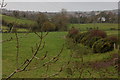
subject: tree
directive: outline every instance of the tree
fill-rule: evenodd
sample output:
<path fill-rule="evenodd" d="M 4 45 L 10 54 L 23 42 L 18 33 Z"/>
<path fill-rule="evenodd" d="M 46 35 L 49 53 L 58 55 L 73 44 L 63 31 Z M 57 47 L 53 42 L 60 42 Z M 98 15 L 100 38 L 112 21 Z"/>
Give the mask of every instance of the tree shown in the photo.
<path fill-rule="evenodd" d="M 13 16 L 18 18 L 19 16 L 19 11 L 13 11 Z"/>
<path fill-rule="evenodd" d="M 78 20 L 78 18 L 73 16 L 70 16 L 69 21 L 71 23 L 79 23 Z"/>
<path fill-rule="evenodd" d="M 80 23 L 86 23 L 87 21 L 87 17 L 80 17 Z"/>
<path fill-rule="evenodd" d="M 39 31 L 41 31 L 41 29 L 43 25 L 47 20 L 48 22 L 48 20 L 47 16 L 43 13 L 41 13 L 41 12 L 37 14 L 36 17 L 36 23 L 37 21 Z"/>
<path fill-rule="evenodd" d="M 67 11 L 64 10 L 66 9 L 62 9 L 61 13 L 56 14 L 53 18 L 54 19 L 52 19 L 56 26 L 56 30 L 59 31 L 63 31 L 67 30 L 68 20 L 69 20 L 67 15 Z"/>

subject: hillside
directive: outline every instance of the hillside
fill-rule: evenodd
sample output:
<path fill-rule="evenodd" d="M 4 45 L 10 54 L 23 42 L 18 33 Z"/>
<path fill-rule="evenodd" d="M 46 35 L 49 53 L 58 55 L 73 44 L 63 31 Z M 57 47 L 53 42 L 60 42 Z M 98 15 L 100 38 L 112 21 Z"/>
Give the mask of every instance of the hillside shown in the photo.
<path fill-rule="evenodd" d="M 2 19 L 7 22 L 10 23 L 23 24 L 33 25 L 37 22 L 30 20 L 21 18 L 17 18 L 9 16 L 3 15 L 0 15 L 1 16 L 2 16 Z"/>

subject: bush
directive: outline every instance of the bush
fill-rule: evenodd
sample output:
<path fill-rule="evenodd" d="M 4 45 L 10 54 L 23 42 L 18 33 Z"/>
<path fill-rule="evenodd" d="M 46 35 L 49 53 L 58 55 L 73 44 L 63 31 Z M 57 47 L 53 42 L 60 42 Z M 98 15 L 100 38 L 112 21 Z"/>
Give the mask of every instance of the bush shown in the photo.
<path fill-rule="evenodd" d="M 84 44 L 85 46 L 86 44 L 86 42 L 90 40 L 91 37 L 89 35 L 85 35 L 80 41 L 80 43 Z"/>
<path fill-rule="evenodd" d="M 44 31 L 55 31 L 55 25 L 52 23 L 48 21 L 47 21 L 45 22 L 44 22 L 42 27 L 41 30 Z"/>
<path fill-rule="evenodd" d="M 90 30 L 89 33 L 90 31 L 90 36 L 93 37 L 99 37 L 103 38 L 107 37 L 107 36 L 106 32 L 105 32 L 101 30 Z"/>
<path fill-rule="evenodd" d="M 67 37 L 71 38 L 75 38 L 75 36 L 79 34 L 79 30 L 73 27 L 69 30 Z"/>
<path fill-rule="evenodd" d="M 109 40 L 110 40 L 115 43 L 118 43 L 118 37 L 116 36 L 110 36 L 106 38 Z"/>
<path fill-rule="evenodd" d="M 110 28 L 110 30 L 118 30 L 115 28 Z"/>
<path fill-rule="evenodd" d="M 90 31 L 83 33 L 79 34 L 75 37 L 75 41 L 78 43 L 83 43 L 81 44 L 88 45 L 90 47 L 92 47 L 92 44 L 99 39 L 104 38 L 107 36 L 105 32 L 100 30 L 90 30 Z"/>
<path fill-rule="evenodd" d="M 110 36 L 108 37 L 107 38 L 107 39 L 113 42 L 114 44 L 115 42 L 115 48 L 116 46 L 117 48 L 120 43 L 118 42 L 120 42 L 117 36 Z"/>
<path fill-rule="evenodd" d="M 83 32 L 85 33 L 80 33 L 75 36 L 74 41 L 77 43 L 81 43 L 83 38 L 89 35 L 89 32 Z"/>
<path fill-rule="evenodd" d="M 114 42 L 111 42 L 113 41 L 106 39 L 108 38 L 103 38 L 105 39 L 101 39 L 95 42 L 92 47 L 93 51 L 93 52 L 98 53 L 102 53 L 106 52 L 111 51 L 114 49 L 113 44 L 114 46 Z"/>
<path fill-rule="evenodd" d="M 90 46 L 88 47 L 92 48 L 92 45 L 97 41 L 102 38 L 100 37 L 91 37 L 93 38 L 89 37 L 91 38 L 85 42 L 85 45 Z"/>

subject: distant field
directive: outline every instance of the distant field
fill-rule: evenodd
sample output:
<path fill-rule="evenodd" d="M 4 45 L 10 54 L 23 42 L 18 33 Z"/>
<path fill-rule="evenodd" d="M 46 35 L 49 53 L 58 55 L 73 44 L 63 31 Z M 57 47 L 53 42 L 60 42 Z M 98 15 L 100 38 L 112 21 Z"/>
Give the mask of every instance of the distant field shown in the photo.
<path fill-rule="evenodd" d="M 9 23 L 24 24 L 32 25 L 36 24 L 36 22 L 31 20 L 25 19 L 21 19 L 9 16 L 3 15 L 0 15 L 1 16 L 2 16 L 2 19 Z"/>
<path fill-rule="evenodd" d="M 110 23 L 92 23 L 88 24 L 69 24 L 68 26 L 69 28 L 74 27 L 78 28 L 82 31 L 88 30 L 86 29 L 88 28 L 93 28 L 93 29 L 98 27 L 98 29 L 103 30 L 109 30 L 114 29 L 118 29 L 118 24 Z M 20 24 L 24 24 L 27 25 L 25 24 L 32 25 L 36 24 L 36 22 L 31 20 L 25 19 L 21 19 L 9 16 L 4 15 L 0 15 L 1 16 L 3 17 L 1 18 L 9 23 L 15 23 Z M 28 25 L 28 27 L 29 27 L 29 26 Z"/>
<path fill-rule="evenodd" d="M 67 32 L 50 32 L 45 39 L 46 42 L 44 50 L 37 55 L 39 57 L 43 56 L 44 53 L 45 55 L 45 51 L 49 51 L 48 56 L 44 61 L 40 61 L 38 65 L 39 66 L 46 61 L 49 61 L 53 56 L 57 55 L 60 50 L 62 46 L 65 42 L 65 34 L 66 36 Z M 10 73 L 14 71 L 15 67 L 15 63 L 16 63 L 15 59 L 16 55 L 16 41 L 14 40 L 12 41 L 3 43 L 2 51 L 3 53 L 3 72 L 2 76 L 5 77 L 7 77 Z M 20 39 L 20 44 L 19 63 L 22 63 L 26 58 L 30 58 L 32 55 L 31 50 L 31 46 L 35 46 L 35 43 L 39 41 L 39 38 L 33 33 L 28 33 L 30 34 L 24 33 L 18 33 L 19 36 L 24 36 L 22 35 L 26 34 L 28 35 Z M 59 61 L 49 67 L 49 69 L 47 75 L 53 74 L 57 72 L 61 67 L 59 66 L 65 65 L 70 58 L 70 50 L 65 47 L 64 50 L 59 59 Z M 107 53 L 101 54 L 93 54 L 93 53 L 86 55 L 84 55 L 84 61 L 85 63 L 88 62 L 102 61 L 108 59 L 109 59 L 111 54 L 117 53 L 117 51 L 112 51 Z M 45 69 L 46 71 L 46 67 L 45 67 L 31 71 L 18 73 L 13 77 L 22 78 L 38 78 L 42 77 L 39 75 L 44 75 L 46 74 Z M 93 77 L 98 78 L 100 77 L 99 72 L 100 71 L 101 75 L 103 73 L 104 69 L 97 71 L 95 70 L 91 70 L 91 68 L 86 68 L 84 72 L 83 73 L 84 78 L 92 78 L 86 70 L 90 70 L 90 73 L 91 71 Z M 106 77 L 109 78 L 116 78 L 118 77 L 117 72 L 113 66 L 109 66 L 111 67 L 108 67 L 108 70 L 112 71 L 110 72 L 115 72 L 113 76 L 113 74 L 106 74 Z M 9 39 L 11 37 L 15 37 L 14 33 L 3 33 L 3 40 Z M 65 68 L 64 71 L 59 74 L 60 75 L 55 77 L 60 78 L 66 78 L 66 74 L 67 75 L 69 74 L 65 71 L 67 70 Z M 118 32 L 114 31 L 113 32 L 109 31 L 107 31 L 108 35 L 112 35 L 110 34 L 112 33 L 117 35 Z M 79 73 L 75 73 L 75 75 L 69 76 L 73 78 L 78 77 Z M 72 57 L 72 61 L 79 61 L 79 59 L 73 58 Z M 83 47 L 82 49 L 81 47 L 81 51 L 85 50 L 85 51 L 89 49 L 87 49 Z M 33 64 L 29 65 L 31 66 L 35 65 Z"/>
<path fill-rule="evenodd" d="M 20 28 L 16 28 L 16 31 L 21 32 L 28 32 L 29 30 L 28 29 Z M 4 26 L 1 27 L 3 32 L 8 32 L 9 28 L 10 27 Z"/>
<path fill-rule="evenodd" d="M 98 29 L 103 30 L 107 30 L 105 31 L 112 29 L 110 28 L 117 29 L 118 29 L 118 24 L 110 23 L 94 23 L 96 24 L 93 23 L 89 24 L 72 24 L 68 25 L 71 26 L 68 28 L 75 27 L 81 30 L 82 31 L 88 30 L 86 29 L 89 28 L 93 28 L 93 29 L 98 27 Z"/>

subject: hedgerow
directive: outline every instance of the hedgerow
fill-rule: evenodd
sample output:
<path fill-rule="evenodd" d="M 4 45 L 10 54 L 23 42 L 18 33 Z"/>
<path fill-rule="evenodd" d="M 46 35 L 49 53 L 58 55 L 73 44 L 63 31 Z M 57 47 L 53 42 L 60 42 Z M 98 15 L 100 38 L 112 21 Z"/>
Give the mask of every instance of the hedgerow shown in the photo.
<path fill-rule="evenodd" d="M 69 31 L 67 35 L 68 38 L 75 38 L 75 36 L 79 34 L 79 30 L 73 27 L 69 30 Z"/>
<path fill-rule="evenodd" d="M 98 53 L 102 53 L 106 52 L 111 51 L 114 49 L 114 43 L 118 43 L 118 38 L 114 36 L 109 36 L 108 38 L 106 33 L 107 32 L 105 32 L 101 30 L 91 30 L 86 32 L 80 33 L 77 29 L 73 28 L 69 31 L 69 34 L 68 32 L 69 37 L 73 39 L 72 41 L 74 41 L 76 43 L 80 43 L 91 48 L 92 48 L 93 52 Z"/>

